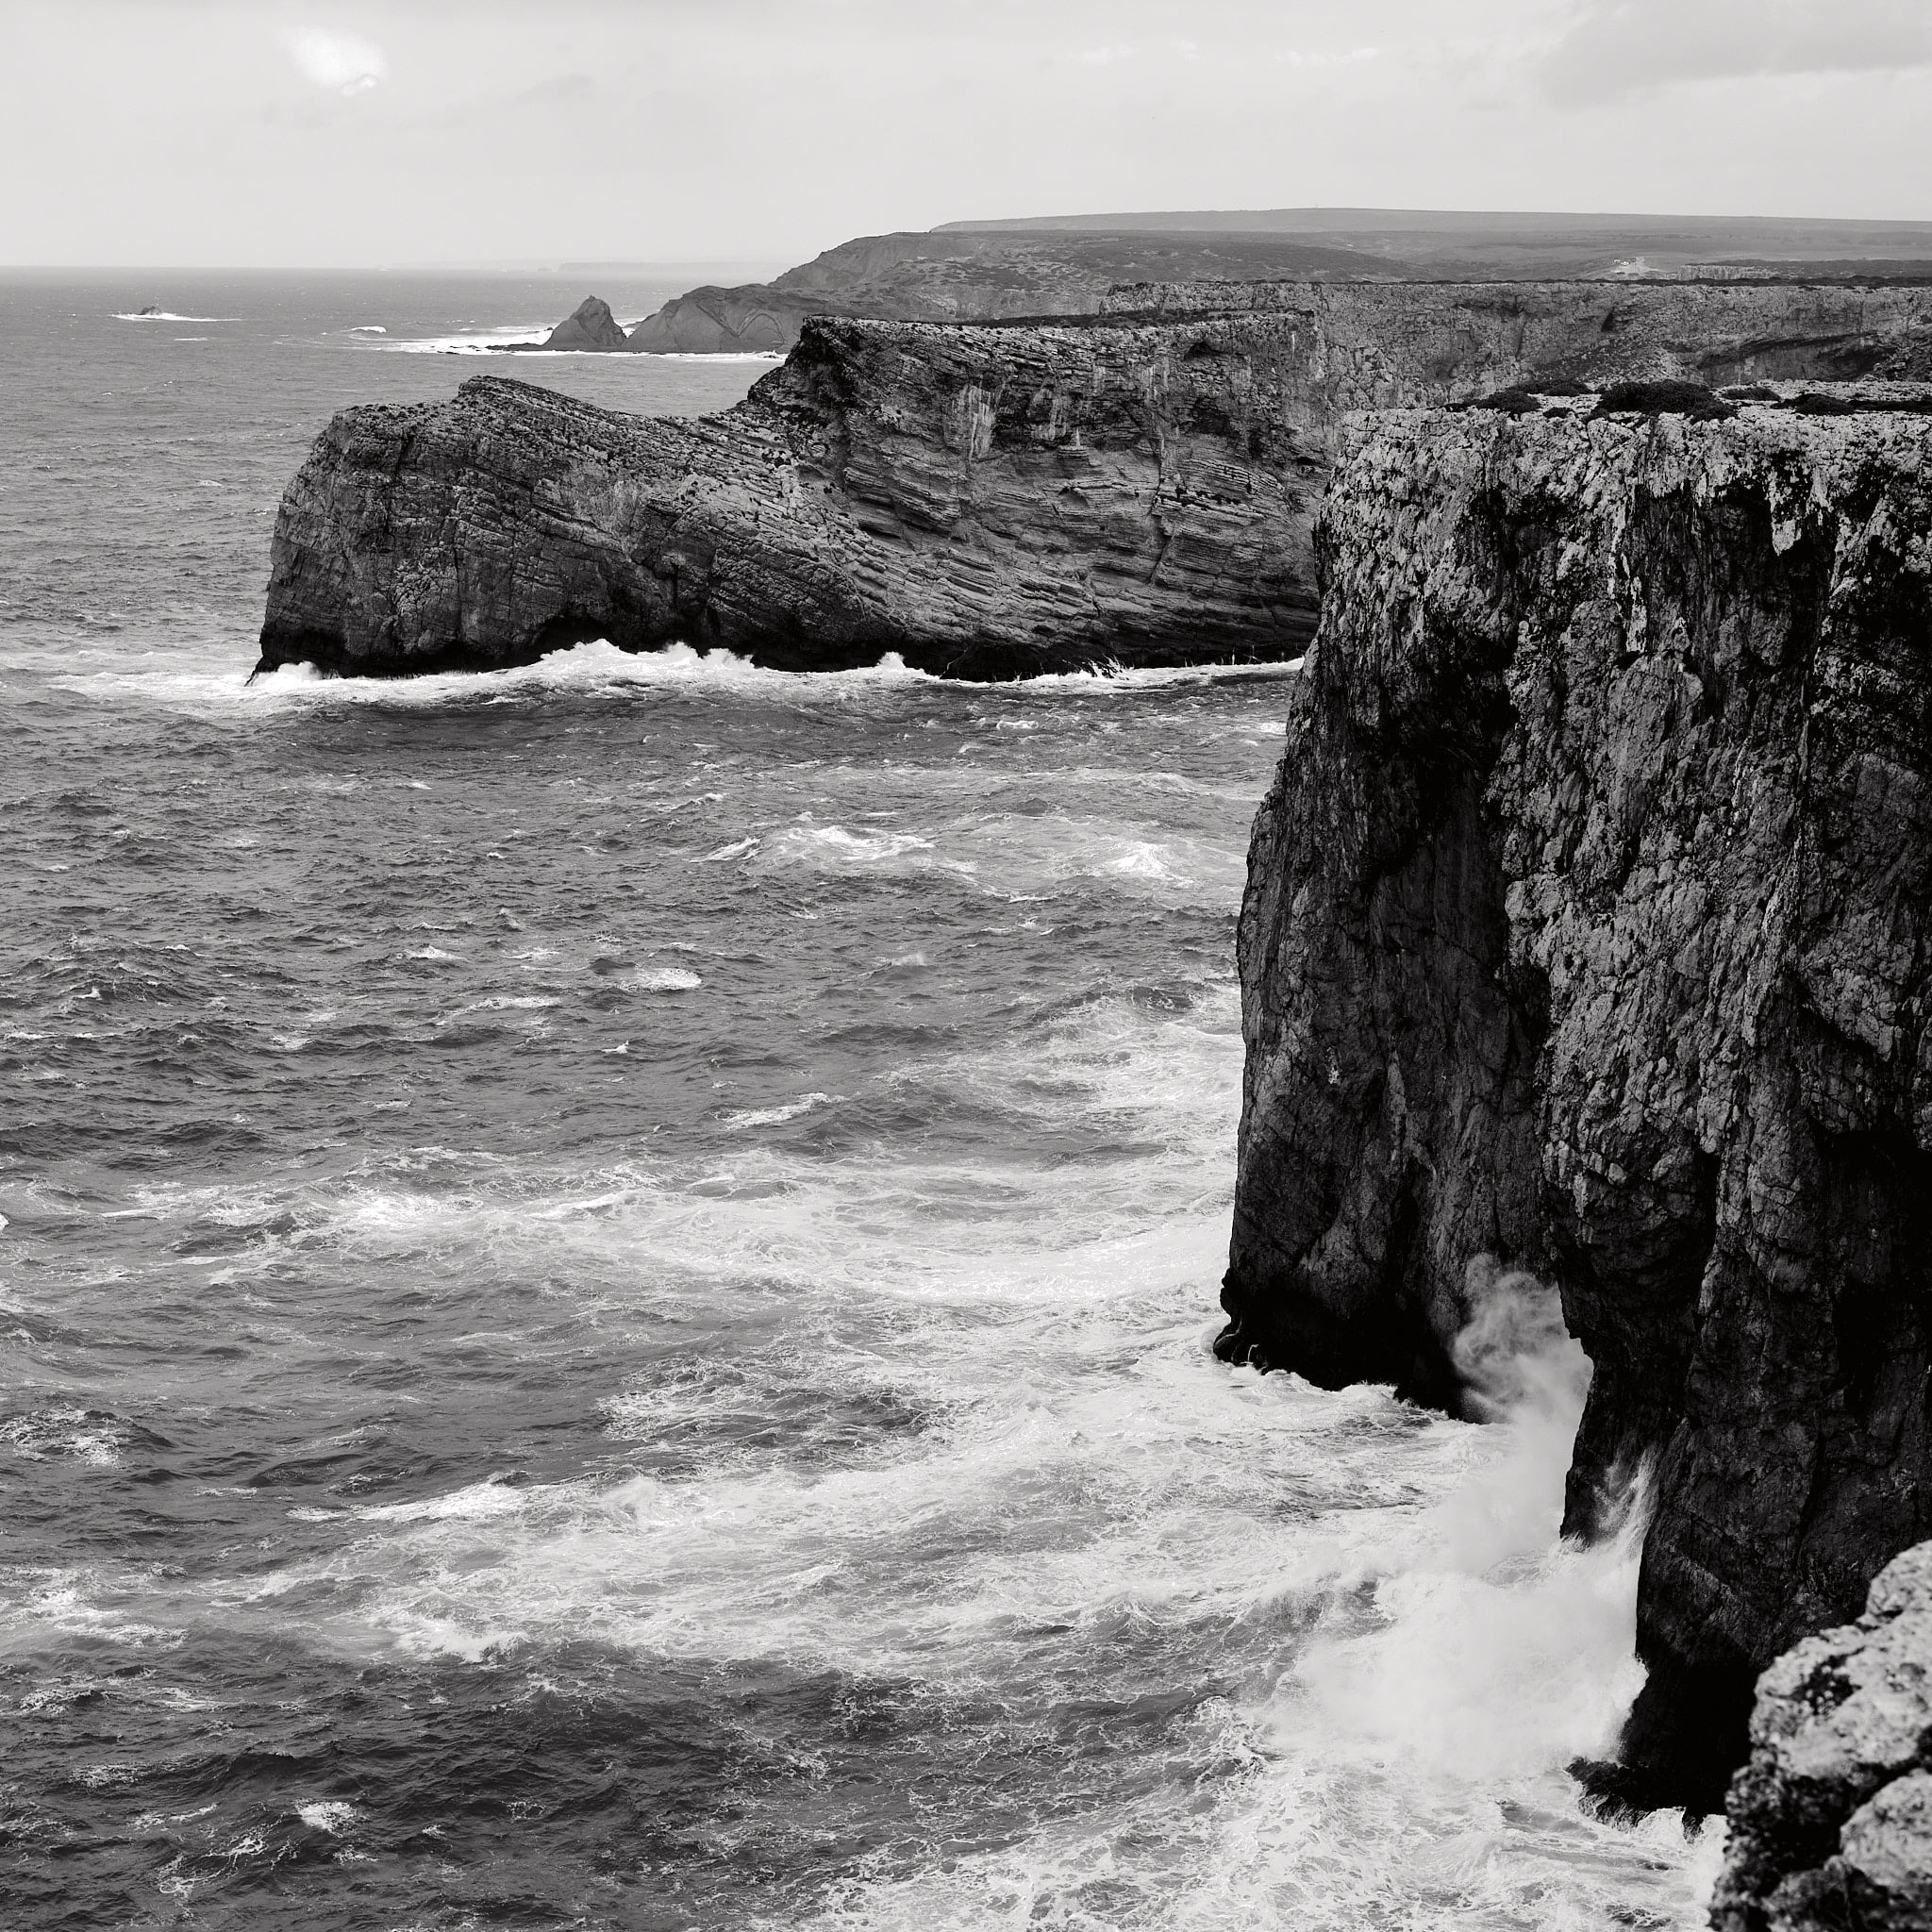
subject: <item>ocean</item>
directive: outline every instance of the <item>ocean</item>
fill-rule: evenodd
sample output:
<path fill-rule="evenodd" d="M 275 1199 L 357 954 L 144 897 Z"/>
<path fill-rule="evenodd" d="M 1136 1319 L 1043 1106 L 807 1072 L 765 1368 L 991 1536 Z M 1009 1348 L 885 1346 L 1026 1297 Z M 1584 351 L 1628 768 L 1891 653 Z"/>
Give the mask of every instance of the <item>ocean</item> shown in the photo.
<path fill-rule="evenodd" d="M 1636 1532 L 1588 1552 L 1556 1542 L 1563 1468 L 1587 1370 L 1571 1347 L 1507 1351 L 1489 1426 L 1213 1360 L 1241 1081 L 1233 942 L 1250 819 L 1281 753 L 1289 671 L 943 683 L 898 668 L 796 678 L 681 647 L 637 658 L 593 642 L 520 672 L 360 686 L 289 671 L 250 683 L 276 498 L 329 411 L 356 400 L 436 398 L 485 365 L 616 407 L 681 414 L 729 406 L 769 362 L 486 355 L 573 308 L 583 277 L 128 274 L 0 277 L 8 354 L 0 418 L 0 1924 L 11 1928 L 1668 1928 L 1701 1924 L 1719 1833 L 1587 1816 L 1562 1766 L 1607 1743 L 1631 1692 Z M 598 287 L 629 321 L 673 285 Z"/>

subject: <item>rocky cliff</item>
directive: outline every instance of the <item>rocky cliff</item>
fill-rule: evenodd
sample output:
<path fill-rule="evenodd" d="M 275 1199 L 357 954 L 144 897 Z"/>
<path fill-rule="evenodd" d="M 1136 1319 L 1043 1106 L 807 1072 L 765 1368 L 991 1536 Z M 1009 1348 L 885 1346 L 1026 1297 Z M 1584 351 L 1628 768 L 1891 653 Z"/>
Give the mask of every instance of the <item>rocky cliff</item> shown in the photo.
<path fill-rule="evenodd" d="M 1751 1757 L 1730 1790 L 1727 1860 L 1711 1913 L 1716 1932 L 1914 1932 L 1932 1924 L 1932 1544 L 1920 1544 L 1886 1568 L 1872 1587 L 1865 1613 L 1857 1623 L 1809 1638 L 1775 1662 L 1761 1679 L 1750 1728 Z"/>
<path fill-rule="evenodd" d="M 1932 285 L 1868 286 L 1827 282 L 1709 283 L 1421 282 L 1384 284 L 1195 280 L 1119 287 L 1103 299 L 1101 312 L 1152 319 L 1195 315 L 1245 316 L 1292 333 L 1312 396 L 1331 420 L 1346 409 L 1448 400 L 1524 379 L 1607 380 L 1631 376 L 1683 376 L 1716 386 L 1766 380 L 1915 375 L 1932 351 Z"/>
<path fill-rule="evenodd" d="M 592 636 L 639 649 L 675 640 L 726 646 L 784 668 L 840 668 L 897 651 L 910 663 L 960 675 L 999 675 L 1108 661 L 1149 663 L 1293 656 L 1313 629 L 1308 526 L 1324 467 L 1259 400 L 1241 358 L 1187 353 L 1169 326 L 979 329 L 815 321 L 795 355 L 727 415 L 697 422 L 628 418 L 502 378 L 476 378 L 445 406 L 352 408 L 334 419 L 284 498 L 274 544 L 261 667 L 306 659 L 338 671 L 379 674 L 512 663 Z"/>
<path fill-rule="evenodd" d="M 1707 376 L 1815 375 L 1880 363 L 1926 332 L 1932 291 L 1666 287 L 1611 291 L 1586 283 L 1346 287 L 1305 282 L 1195 291 L 1203 314 L 1171 290 L 1137 312 L 1058 323 L 974 326 L 812 320 L 795 356 L 735 410 L 702 424 L 641 421 L 486 379 L 444 406 L 344 411 L 325 431 L 286 496 L 276 528 L 261 658 L 372 672 L 514 662 L 594 634 L 638 649 L 675 638 L 723 643 L 781 664 L 842 665 L 895 649 L 915 663 L 986 674 L 1089 662 L 1279 658 L 1297 654 L 1313 629 L 1311 514 L 1345 412 L 1407 401 L 1467 398 L 1524 381 L 1565 385 L 1690 370 Z"/>
<path fill-rule="evenodd" d="M 1223 1351 L 1336 1382 L 1387 1378 L 1428 1400 L 1457 1400 L 1450 1342 L 1470 1315 L 1465 1271 L 1483 1254 L 1547 1274 L 1595 1366 L 1571 1475 L 1566 1527 L 1583 1533 L 1645 1464 L 1654 1506 L 1640 1578 L 1639 1647 L 1651 1671 L 1607 1787 L 1636 1800 L 1714 1808 L 1739 1758 L 1755 1675 L 1792 1641 L 1854 1613 L 1879 1565 L 1932 1528 L 1926 1415 L 1932 1204 L 1932 425 L 1923 390 L 1819 392 L 1801 408 L 1753 403 L 1721 420 L 1604 413 L 1593 401 L 1544 406 L 1550 413 L 1397 411 L 1370 425 L 1329 494 L 1318 538 L 1325 601 L 1277 779 L 1257 820 L 1240 941 L 1247 1062 Z"/>

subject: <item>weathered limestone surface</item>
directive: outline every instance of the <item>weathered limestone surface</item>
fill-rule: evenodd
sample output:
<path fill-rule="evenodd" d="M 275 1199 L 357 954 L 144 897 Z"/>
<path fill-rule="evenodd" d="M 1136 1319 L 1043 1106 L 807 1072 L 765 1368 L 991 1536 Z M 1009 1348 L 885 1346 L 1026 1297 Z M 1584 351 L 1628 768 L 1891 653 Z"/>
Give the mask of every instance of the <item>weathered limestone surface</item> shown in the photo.
<path fill-rule="evenodd" d="M 790 362 L 733 411 L 700 424 L 628 418 L 497 380 L 472 382 L 447 406 L 345 410 L 325 432 L 285 498 L 275 534 L 261 658 L 377 673 L 515 662 L 593 635 L 637 649 L 680 638 L 804 668 L 866 661 L 890 649 L 930 668 L 984 675 L 1092 662 L 1283 658 L 1300 652 L 1314 625 L 1312 513 L 1345 412 L 1419 399 L 1467 399 L 1521 380 L 1605 380 L 1690 366 L 1657 347 L 1669 330 L 1719 348 L 1707 374 L 1817 375 L 1909 340 L 1916 303 L 1932 291 L 1524 284 L 1365 286 L 1272 283 L 1226 313 L 982 325 L 813 320 Z M 1766 334 L 1795 302 L 1793 331 Z"/>
<path fill-rule="evenodd" d="M 1637 376 L 1686 377 L 1715 386 L 1768 380 L 1919 375 L 1932 342 L 1932 285 L 1861 287 L 1844 283 L 1415 282 L 1381 285 L 1344 282 L 1191 281 L 1118 287 L 1102 302 L 1102 313 L 1169 317 L 1214 313 L 1273 319 L 1294 335 L 1290 356 L 1307 371 L 1310 405 L 1332 420 L 1348 410 L 1443 402 L 1537 377 L 1607 381 Z"/>
<path fill-rule="evenodd" d="M 307 659 L 338 671 L 384 673 L 517 662 L 592 636 L 638 649 L 675 640 L 727 646 L 788 669 L 870 663 L 889 650 L 935 672 L 994 675 L 1113 660 L 1146 663 L 1292 657 L 1313 629 L 1309 525 L 1324 465 L 1286 429 L 1244 358 L 1186 351 L 1196 336 L 1163 326 L 968 328 L 819 321 L 797 351 L 735 410 L 702 421 L 629 418 L 500 378 L 474 379 L 447 406 L 351 408 L 329 425 L 285 497 L 275 531 L 261 665 Z"/>
<path fill-rule="evenodd" d="M 1711 1919 L 1717 1932 L 1917 1932 L 1932 1926 L 1932 1544 L 1920 1544 L 1880 1573 L 1859 1621 L 1807 1639 L 1777 1660 L 1761 1678 L 1750 1729 L 1751 1756 L 1730 1788 L 1726 1859 Z"/>
<path fill-rule="evenodd" d="M 1655 1504 L 1641 1575 L 1638 1644 L 1651 1675 L 1623 1740 L 1623 1795 L 1713 1809 L 1739 1758 L 1755 1675 L 1791 1641 L 1855 1612 L 1879 1566 L 1932 1528 L 1926 1415 L 1932 1186 L 1932 420 L 1886 407 L 1843 416 L 1750 404 L 1728 421 L 1601 416 L 1587 403 L 1552 414 L 1397 411 L 1370 424 L 1329 493 L 1319 532 L 1325 601 L 1277 779 L 1257 820 L 1240 941 L 1248 1059 L 1223 1350 L 1335 1382 L 1379 1378 L 1453 1404 L 1450 1341 L 1468 1317 L 1464 1270 L 1481 1253 L 1553 1277 L 1596 1369 L 1570 1479 L 1567 1526 L 1588 1533 L 1605 1494 L 1648 1460 Z M 1927 394 L 1892 386 L 1831 403 L 1924 406 Z"/>

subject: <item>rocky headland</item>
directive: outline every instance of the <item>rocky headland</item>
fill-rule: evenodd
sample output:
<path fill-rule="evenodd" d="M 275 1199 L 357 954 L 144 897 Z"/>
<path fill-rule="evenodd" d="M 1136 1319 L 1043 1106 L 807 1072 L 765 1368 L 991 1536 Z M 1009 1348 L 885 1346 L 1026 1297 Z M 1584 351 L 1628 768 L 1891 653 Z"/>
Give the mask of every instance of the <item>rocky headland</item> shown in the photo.
<path fill-rule="evenodd" d="M 839 669 L 899 652 L 908 663 L 955 675 L 996 676 L 1095 664 L 1276 658 L 1296 654 L 1314 625 L 1308 528 L 1324 465 L 1266 411 L 1239 358 L 1184 355 L 1171 326 L 960 328 L 817 320 L 789 361 L 726 415 L 699 421 L 630 418 L 503 378 L 474 379 L 448 405 L 347 409 L 328 426 L 285 497 L 276 526 L 260 665 L 308 660 L 337 672 L 378 674 L 510 664 L 596 636 L 636 650 L 679 640 L 791 669 Z"/>
<path fill-rule="evenodd" d="M 1524 283 L 1345 285 L 1167 285 L 1120 293 L 1106 316 L 983 326 L 813 319 L 795 353 L 736 409 L 701 422 L 625 417 L 499 379 L 469 382 L 450 404 L 344 410 L 325 430 L 286 494 L 275 529 L 261 666 L 306 659 L 339 672 L 377 674 L 515 663 L 593 636 L 639 650 L 675 640 L 729 647 L 787 668 L 838 668 L 896 650 L 911 663 L 963 675 L 996 675 L 1084 664 L 1274 659 L 1298 655 L 1312 633 L 1316 603 L 1310 527 L 1341 423 L 1350 411 L 1649 376 L 1743 383 L 1915 366 L 1932 334 L 1932 289 Z"/>
<path fill-rule="evenodd" d="M 886 320 L 978 321 L 1091 312 L 1114 284 L 1196 283 L 1549 280 L 1574 278 L 1932 275 L 1932 225 L 1623 216 L 1308 209 L 1103 215 L 947 225 L 936 230 L 856 238 L 762 284 L 694 289 L 668 303 L 632 330 L 626 347 L 650 352 L 787 351 L 809 316 L 829 314 Z"/>
<path fill-rule="evenodd" d="M 1651 1513 L 1641 1571 L 1637 1641 L 1650 1676 L 1599 1789 L 1623 1801 L 1715 1809 L 1744 1750 L 1754 1680 L 1790 1643 L 1856 1614 L 1881 1565 L 1932 1530 L 1926 1269 L 1932 1249 L 1932 391 L 1904 385 L 1817 390 L 1740 405 L 1674 383 L 1531 408 L 1395 412 L 1362 425 L 1318 525 L 1324 609 L 1274 786 L 1257 816 L 1239 938 L 1247 1060 L 1223 1353 L 1337 1383 L 1378 1379 L 1453 1407 L 1455 1338 L 1470 1318 L 1473 1256 L 1543 1274 L 1595 1365 L 1569 1481 L 1566 1530 L 1589 1535 L 1646 1471 Z"/>

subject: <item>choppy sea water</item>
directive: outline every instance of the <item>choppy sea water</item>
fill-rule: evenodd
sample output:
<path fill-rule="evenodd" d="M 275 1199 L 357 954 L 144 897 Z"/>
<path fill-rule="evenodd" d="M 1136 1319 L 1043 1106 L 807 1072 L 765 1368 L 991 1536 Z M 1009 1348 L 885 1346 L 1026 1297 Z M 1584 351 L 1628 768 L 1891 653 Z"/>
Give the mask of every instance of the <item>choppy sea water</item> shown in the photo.
<path fill-rule="evenodd" d="M 681 650 L 639 659 L 592 644 L 518 674 L 358 688 L 287 674 L 247 685 L 275 497 L 323 414 L 356 396 L 440 395 L 476 365 L 379 353 L 357 325 L 420 342 L 543 322 L 583 292 L 510 282 L 115 281 L 0 282 L 20 392 L 0 414 L 0 1919 L 8 1925 L 241 1927 L 1674 1927 L 1699 1924 L 1716 1843 L 1586 1817 L 1561 1765 L 1604 1742 L 1631 1691 L 1632 1547 L 1554 1543 L 1577 1378 L 1561 1355 L 1525 1365 L 1501 1422 L 1484 1429 L 1212 1360 L 1241 1078 L 1232 942 L 1249 820 L 1281 748 L 1283 677 L 1184 674 L 961 687 L 894 669 L 801 680 Z M 641 408 L 722 407 L 758 367 L 555 358 L 510 372 Z M 148 303 L 238 320 L 192 327 L 111 320 Z"/>

